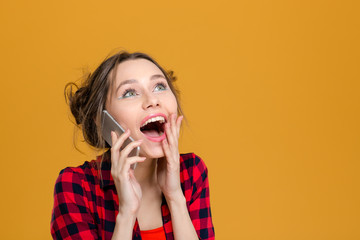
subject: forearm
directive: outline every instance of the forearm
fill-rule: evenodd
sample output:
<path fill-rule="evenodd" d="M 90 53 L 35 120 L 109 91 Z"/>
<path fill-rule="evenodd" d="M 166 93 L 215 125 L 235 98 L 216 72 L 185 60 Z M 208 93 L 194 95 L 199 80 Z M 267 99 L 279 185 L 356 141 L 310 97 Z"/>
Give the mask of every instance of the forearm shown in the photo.
<path fill-rule="evenodd" d="M 175 240 L 197 240 L 199 239 L 195 229 L 193 225 L 186 205 L 186 201 L 185 197 L 182 195 L 173 200 L 167 200 L 169 208 L 171 214 L 172 224 L 173 231 Z"/>
<path fill-rule="evenodd" d="M 132 238 L 133 230 L 136 218 L 134 215 L 129 215 L 121 214 L 119 213 L 116 218 L 116 222 L 112 238 L 112 240 L 132 240 Z"/>

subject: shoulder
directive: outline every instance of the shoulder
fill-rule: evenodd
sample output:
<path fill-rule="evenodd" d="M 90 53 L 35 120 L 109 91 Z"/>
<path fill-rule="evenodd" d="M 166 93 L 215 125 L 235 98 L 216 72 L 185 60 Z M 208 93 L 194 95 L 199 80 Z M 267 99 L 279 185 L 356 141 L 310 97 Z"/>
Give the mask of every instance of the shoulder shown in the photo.
<path fill-rule="evenodd" d="M 180 166 L 181 170 L 180 174 L 180 178 L 184 195 L 187 201 L 187 205 L 190 207 L 193 203 L 199 199 L 204 198 L 208 195 L 209 184 L 208 179 L 208 171 L 206 166 L 204 162 L 200 157 L 193 153 L 189 153 L 185 154 L 180 154 Z"/>
<path fill-rule="evenodd" d="M 206 172 L 208 171 L 205 162 L 199 156 L 194 153 L 186 153 L 184 154 L 180 154 L 180 160 L 181 170 L 188 171 L 193 171 Z"/>
<path fill-rule="evenodd" d="M 194 153 L 187 153 L 183 154 L 180 154 L 180 162 L 183 166 L 187 168 L 196 167 L 206 168 L 205 162 L 199 156 Z"/>
<path fill-rule="evenodd" d="M 204 183 L 203 182 L 207 181 L 208 171 L 204 161 L 200 157 L 193 153 L 187 153 L 185 154 L 180 154 L 180 164 L 181 180 L 185 187 L 186 188 L 191 188 L 202 185 Z"/>
<path fill-rule="evenodd" d="M 54 202 L 51 221 L 51 233 L 54 239 L 95 239 L 96 229 L 94 214 L 96 207 L 93 200 L 94 199 L 92 189 L 95 189 L 90 185 L 96 180 L 96 168 L 93 161 L 90 161 L 76 167 L 68 167 L 60 171 L 59 175 L 56 181 L 54 192 Z"/>
<path fill-rule="evenodd" d="M 86 161 L 82 165 L 75 167 L 68 167 L 61 170 L 55 184 L 55 192 L 62 192 L 67 190 L 65 189 L 70 189 L 74 190 L 76 189 L 75 185 L 81 186 L 85 183 L 95 185 L 98 180 L 98 170 L 97 165 L 95 160 L 94 160 L 90 162 Z"/>

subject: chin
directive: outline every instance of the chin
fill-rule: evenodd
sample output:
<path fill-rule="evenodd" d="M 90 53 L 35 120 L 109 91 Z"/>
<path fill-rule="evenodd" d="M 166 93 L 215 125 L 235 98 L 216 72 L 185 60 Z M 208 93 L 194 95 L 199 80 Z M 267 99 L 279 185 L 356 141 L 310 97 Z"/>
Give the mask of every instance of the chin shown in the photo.
<path fill-rule="evenodd" d="M 160 158 L 165 156 L 163 155 L 165 155 L 163 150 L 161 146 L 159 149 L 159 147 L 156 147 L 152 148 L 144 148 L 142 149 L 141 147 L 140 154 L 142 156 L 144 156 L 148 158 Z"/>

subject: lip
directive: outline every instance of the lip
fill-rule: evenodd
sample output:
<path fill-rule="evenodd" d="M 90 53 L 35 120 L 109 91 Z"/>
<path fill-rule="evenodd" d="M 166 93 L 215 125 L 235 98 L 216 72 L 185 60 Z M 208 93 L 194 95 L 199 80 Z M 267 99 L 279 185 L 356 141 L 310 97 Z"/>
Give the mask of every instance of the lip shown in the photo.
<path fill-rule="evenodd" d="M 159 116 L 165 117 L 164 118 L 166 123 L 167 121 L 167 116 L 165 114 L 161 113 L 157 113 L 155 114 L 151 114 L 145 117 L 141 122 L 140 126 L 142 126 L 148 119 L 153 118 Z"/>
<path fill-rule="evenodd" d="M 164 117 L 166 123 L 167 121 L 167 116 L 165 114 L 159 113 L 155 113 L 157 114 L 151 114 L 145 117 L 142 121 L 140 125 L 141 127 L 148 119 L 160 116 Z M 151 137 L 146 135 L 141 132 L 145 137 L 151 141 L 155 142 L 159 142 L 163 141 L 166 137 L 166 133 L 164 130 L 164 132 L 161 136 L 157 137 Z"/>

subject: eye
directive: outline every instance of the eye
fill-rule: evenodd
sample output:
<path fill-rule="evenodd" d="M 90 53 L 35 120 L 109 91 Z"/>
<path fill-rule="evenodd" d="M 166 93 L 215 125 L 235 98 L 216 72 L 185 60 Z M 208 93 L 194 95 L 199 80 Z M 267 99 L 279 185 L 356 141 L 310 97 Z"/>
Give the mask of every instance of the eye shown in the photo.
<path fill-rule="evenodd" d="M 126 89 L 122 95 L 122 96 L 117 99 L 120 99 L 132 97 L 134 97 L 138 95 L 135 90 L 136 89 Z"/>
<path fill-rule="evenodd" d="M 162 83 L 159 83 L 155 86 L 154 91 L 162 91 L 167 90 L 167 89 L 166 85 Z"/>

